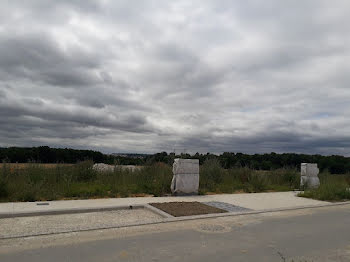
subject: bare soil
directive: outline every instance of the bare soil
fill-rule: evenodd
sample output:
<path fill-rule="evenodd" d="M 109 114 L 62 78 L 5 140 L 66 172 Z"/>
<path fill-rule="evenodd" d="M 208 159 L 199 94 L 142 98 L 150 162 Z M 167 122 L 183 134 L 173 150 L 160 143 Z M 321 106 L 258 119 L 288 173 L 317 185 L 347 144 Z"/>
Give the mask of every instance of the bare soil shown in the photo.
<path fill-rule="evenodd" d="M 149 204 L 171 215 L 176 217 L 185 216 L 200 215 L 204 214 L 223 213 L 228 212 L 225 210 L 214 207 L 198 202 L 165 202 L 163 203 L 151 203 Z"/>

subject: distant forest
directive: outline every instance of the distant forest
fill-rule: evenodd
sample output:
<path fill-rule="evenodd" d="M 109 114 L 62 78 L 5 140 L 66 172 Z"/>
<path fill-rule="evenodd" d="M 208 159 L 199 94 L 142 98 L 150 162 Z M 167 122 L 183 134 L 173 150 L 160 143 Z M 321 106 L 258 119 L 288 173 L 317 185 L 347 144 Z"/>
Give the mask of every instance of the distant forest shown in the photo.
<path fill-rule="evenodd" d="M 217 159 L 224 168 L 243 167 L 247 167 L 259 170 L 271 170 L 285 167 L 290 168 L 295 168 L 299 169 L 302 162 L 317 163 L 321 171 L 327 170 L 334 174 L 342 174 L 350 172 L 350 158 L 336 155 L 329 156 L 288 153 L 280 154 L 273 153 L 265 154 L 256 154 L 252 155 L 239 153 L 226 152 L 220 155 L 209 154 L 201 154 L 197 153 L 193 155 L 187 154 L 176 155 L 172 153 L 163 152 L 150 155 L 144 154 L 122 154 L 108 155 L 97 151 L 55 148 L 51 148 L 46 146 L 26 148 L 28 147 L 18 147 L 0 148 L 0 162 L 19 163 L 33 162 L 38 163 L 75 163 L 80 161 L 89 160 L 110 164 L 133 165 L 145 165 L 160 162 L 171 164 L 175 158 L 194 158 L 199 159 L 201 165 L 208 159 Z"/>

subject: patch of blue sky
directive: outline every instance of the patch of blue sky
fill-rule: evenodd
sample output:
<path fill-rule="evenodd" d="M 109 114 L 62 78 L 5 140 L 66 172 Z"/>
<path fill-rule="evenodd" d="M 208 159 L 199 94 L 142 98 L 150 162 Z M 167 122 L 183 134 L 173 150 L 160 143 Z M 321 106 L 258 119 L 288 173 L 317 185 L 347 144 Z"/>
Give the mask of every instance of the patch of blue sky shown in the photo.
<path fill-rule="evenodd" d="M 317 113 L 312 115 L 312 118 L 317 119 L 327 118 L 332 117 L 332 114 L 328 112 L 319 112 Z"/>
<path fill-rule="evenodd" d="M 261 108 L 262 107 L 253 106 L 251 107 L 245 107 L 240 109 L 241 112 L 255 112 L 260 110 Z"/>

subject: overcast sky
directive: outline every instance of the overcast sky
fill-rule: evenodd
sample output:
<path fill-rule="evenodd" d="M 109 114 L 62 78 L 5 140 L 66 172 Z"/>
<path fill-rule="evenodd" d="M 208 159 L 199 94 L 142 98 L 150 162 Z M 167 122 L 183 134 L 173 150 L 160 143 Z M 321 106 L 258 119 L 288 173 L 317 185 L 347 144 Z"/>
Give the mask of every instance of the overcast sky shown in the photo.
<path fill-rule="evenodd" d="M 150 153 L 162 151 L 217 153 L 226 151 L 252 153 L 273 152 L 294 152 L 350 155 L 350 1 L 309 0 L 299 1 L 292 0 L 184 1 L 122 1 L 26 0 L 26 1 L 0 1 L 0 146 L 50 146 L 94 149 L 104 152 L 129 152 Z"/>

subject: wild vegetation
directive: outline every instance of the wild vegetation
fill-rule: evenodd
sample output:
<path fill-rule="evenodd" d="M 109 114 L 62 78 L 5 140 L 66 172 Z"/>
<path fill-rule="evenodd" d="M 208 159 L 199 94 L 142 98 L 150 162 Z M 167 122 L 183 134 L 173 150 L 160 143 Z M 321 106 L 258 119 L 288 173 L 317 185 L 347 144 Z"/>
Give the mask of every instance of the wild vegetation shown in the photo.
<path fill-rule="evenodd" d="M 172 177 L 171 166 L 163 163 L 156 163 L 133 172 L 127 170 L 117 169 L 113 172 L 97 172 L 92 169 L 93 161 L 85 161 L 72 165 L 58 165 L 48 167 L 42 164 L 30 163 L 25 167 L 4 163 L 0 170 L 0 201 L 26 201 L 51 200 L 73 198 L 122 197 L 148 195 L 161 196 L 170 194 L 170 185 Z M 298 187 L 299 180 L 297 170 L 289 169 L 282 169 L 271 171 L 258 171 L 247 168 L 239 168 L 223 169 L 217 160 L 213 159 L 205 162 L 200 168 L 200 194 L 213 193 L 255 192 L 291 190 Z"/>
<path fill-rule="evenodd" d="M 209 192 L 220 193 L 247 192 L 283 191 L 287 191 L 299 188 L 300 178 L 299 172 L 295 169 L 287 169 L 283 168 L 274 170 L 266 171 L 253 170 L 247 167 L 238 167 L 227 169 L 222 168 L 219 161 L 216 159 L 211 159 L 204 162 L 204 163 L 200 168 L 200 191 L 205 194 Z"/>
<path fill-rule="evenodd" d="M 350 200 L 350 174 L 344 175 L 332 175 L 326 171 L 319 175 L 320 179 L 320 187 L 316 189 L 307 189 L 303 192 L 298 195 L 300 196 L 310 198 L 327 201 L 339 201 Z"/>
<path fill-rule="evenodd" d="M 141 170 L 137 170 L 133 172 L 126 170 L 118 169 L 113 172 L 97 172 L 92 169 L 93 161 L 83 161 L 71 166 L 67 165 L 57 165 L 53 168 L 48 168 L 40 164 L 32 163 L 28 164 L 26 168 L 13 168 L 8 164 L 3 164 L 0 170 L 0 199 L 3 201 L 24 201 L 51 200 L 71 198 L 115 197 L 119 197 L 134 196 L 140 194 L 152 194 L 157 196 L 162 195 L 168 192 L 171 179 L 171 167 L 161 163 L 146 167 Z"/>

